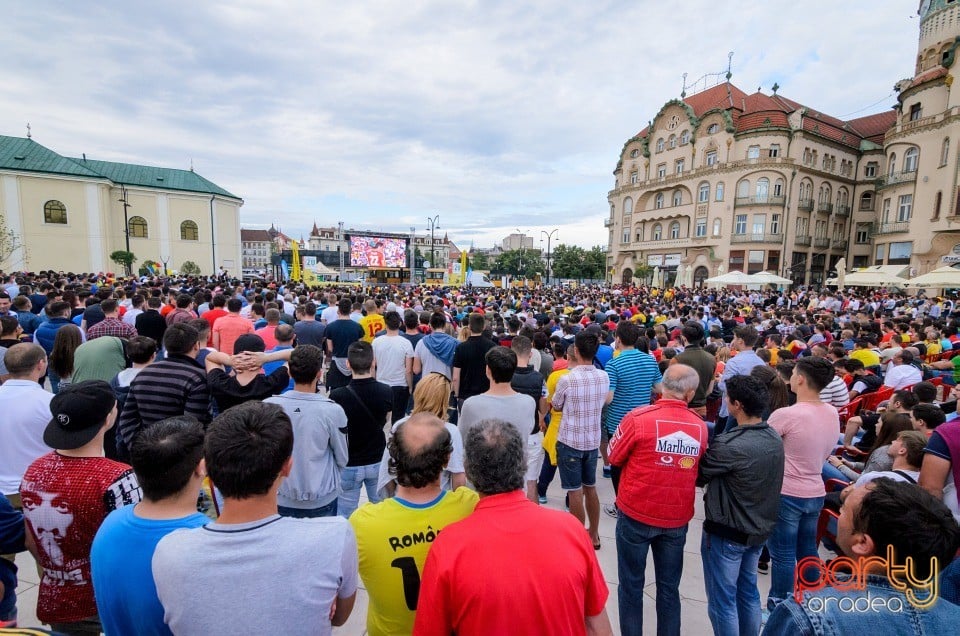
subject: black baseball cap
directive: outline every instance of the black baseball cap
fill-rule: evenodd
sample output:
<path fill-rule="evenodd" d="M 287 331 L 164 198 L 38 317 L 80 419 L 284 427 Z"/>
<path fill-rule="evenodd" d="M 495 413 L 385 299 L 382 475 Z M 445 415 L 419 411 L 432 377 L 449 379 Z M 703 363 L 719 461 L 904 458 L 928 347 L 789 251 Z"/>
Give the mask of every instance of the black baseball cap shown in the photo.
<path fill-rule="evenodd" d="M 103 423 L 114 407 L 116 399 L 109 384 L 101 380 L 90 380 L 65 386 L 51 401 L 50 406 L 52 417 L 43 434 L 43 442 L 51 448 L 61 450 L 72 450 L 82 447 L 96 437 Z"/>

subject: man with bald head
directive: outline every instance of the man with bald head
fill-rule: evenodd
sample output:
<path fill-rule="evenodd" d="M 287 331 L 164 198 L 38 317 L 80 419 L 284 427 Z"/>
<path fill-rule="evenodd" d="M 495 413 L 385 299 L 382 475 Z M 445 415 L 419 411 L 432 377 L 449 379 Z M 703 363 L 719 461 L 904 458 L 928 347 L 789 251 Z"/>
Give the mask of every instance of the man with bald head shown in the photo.
<path fill-rule="evenodd" d="M 444 527 L 469 515 L 477 504 L 478 495 L 464 486 L 452 492 L 441 490 L 441 474 L 448 462 L 453 448 L 450 434 L 441 420 L 431 413 L 419 413 L 413 415 L 398 428 L 388 444 L 390 473 L 398 482 L 395 497 L 361 507 L 349 517 L 357 538 L 359 558 L 359 572 L 369 595 L 367 630 L 370 635 L 401 633 L 411 633 L 418 603 L 420 576 L 429 549 L 438 532 Z"/>
<path fill-rule="evenodd" d="M 0 440 L 0 494 L 6 495 L 16 509 L 20 507 L 19 489 L 22 476 L 32 461 L 52 450 L 43 442 L 43 432 L 51 417 L 50 405 L 53 395 L 42 388 L 38 382 L 47 372 L 47 357 L 43 347 L 34 343 L 19 343 L 7 349 L 4 359 L 10 378 L 0 386 Z"/>
<path fill-rule="evenodd" d="M 700 385 L 700 377 L 693 367 L 674 363 L 663 375 L 660 400 L 651 405 L 635 409 L 625 416 L 609 444 L 609 457 L 612 465 L 621 467 L 622 478 L 616 501 L 619 512 L 616 531 L 619 578 L 619 600 L 621 633 L 625 636 L 640 635 L 643 630 L 643 612 L 642 601 L 648 550 L 653 549 L 657 589 L 657 634 L 680 634 L 680 605 L 679 586 L 688 524 L 694 513 L 695 488 L 700 457 L 707 445 L 707 427 L 699 415 L 687 406 Z"/>

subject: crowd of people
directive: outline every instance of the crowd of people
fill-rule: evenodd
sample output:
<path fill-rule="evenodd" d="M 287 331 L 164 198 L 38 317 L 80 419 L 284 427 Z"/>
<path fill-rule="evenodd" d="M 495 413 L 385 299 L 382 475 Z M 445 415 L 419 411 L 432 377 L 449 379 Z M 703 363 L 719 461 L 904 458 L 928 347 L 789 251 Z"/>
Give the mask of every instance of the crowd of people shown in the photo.
<path fill-rule="evenodd" d="M 813 634 L 872 626 L 878 633 L 919 634 L 950 629 L 960 617 L 960 504 L 960 420 L 955 420 L 960 368 L 960 307 L 948 298 L 906 295 L 886 290 L 756 290 L 603 286 L 490 289 L 423 287 L 324 287 L 193 277 L 121 277 L 43 272 L 2 275 L 0 290 L 0 599 L 0 629 L 18 624 L 16 552 L 31 551 L 41 577 L 35 616 L 57 634 L 130 634 L 327 633 L 349 619 L 361 583 L 368 595 L 367 634 L 612 634 L 606 582 L 597 558 L 602 517 L 614 518 L 620 634 L 642 634 L 647 557 L 653 551 L 657 634 L 682 634 L 680 589 L 688 530 L 701 488 L 704 514 L 700 546 L 708 616 L 715 634 Z M 902 567 L 912 568 L 910 582 L 937 581 L 927 595 L 903 587 Z M 545 505 L 558 472 L 564 511 Z M 616 500 L 602 504 L 596 490 L 599 479 L 610 479 Z M 851 559 L 852 569 L 818 560 L 826 551 Z M 859 598 L 882 599 L 864 611 L 847 611 Z M 770 592 L 762 603 L 757 575 L 770 574 Z"/>

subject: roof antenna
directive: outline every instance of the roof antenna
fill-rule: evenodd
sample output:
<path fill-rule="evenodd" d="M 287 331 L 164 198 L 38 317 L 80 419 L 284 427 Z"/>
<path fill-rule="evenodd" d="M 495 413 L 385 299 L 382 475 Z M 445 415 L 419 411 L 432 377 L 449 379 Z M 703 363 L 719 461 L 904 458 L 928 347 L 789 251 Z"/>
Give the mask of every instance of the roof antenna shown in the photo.
<path fill-rule="evenodd" d="M 193 160 L 191 156 L 190 161 L 190 171 L 192 172 L 194 171 Z"/>
<path fill-rule="evenodd" d="M 687 76 L 688 75 L 685 71 L 682 76 L 683 78 L 683 86 L 681 94 L 681 99 L 685 98 L 686 94 L 686 90 L 687 86 L 686 82 Z"/>
<path fill-rule="evenodd" d="M 26 124 L 27 132 L 27 137 L 28 139 L 32 139 L 31 128 L 31 126 L 29 122 Z"/>
<path fill-rule="evenodd" d="M 83 161 L 86 162 L 86 157 L 85 153 L 82 153 Z"/>

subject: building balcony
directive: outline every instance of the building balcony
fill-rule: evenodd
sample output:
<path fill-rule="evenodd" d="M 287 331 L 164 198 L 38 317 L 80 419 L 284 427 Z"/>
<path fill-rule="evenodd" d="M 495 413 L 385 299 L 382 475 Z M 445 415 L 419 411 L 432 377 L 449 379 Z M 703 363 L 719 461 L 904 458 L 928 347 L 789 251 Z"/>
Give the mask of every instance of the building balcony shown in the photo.
<path fill-rule="evenodd" d="M 735 207 L 756 206 L 761 206 L 759 205 L 782 207 L 785 205 L 785 197 L 781 196 L 752 196 L 748 197 L 735 197 Z"/>
<path fill-rule="evenodd" d="M 783 233 L 746 233 L 744 234 L 734 234 L 730 236 L 730 244 L 749 243 L 782 243 L 783 239 Z"/>
<path fill-rule="evenodd" d="M 795 245 L 803 247 L 809 247 L 811 244 L 811 240 L 812 240 L 810 236 L 803 235 L 799 235 L 795 237 Z"/>
<path fill-rule="evenodd" d="M 907 232 L 909 231 L 909 222 L 895 222 L 891 223 L 875 223 L 873 231 L 873 235 L 882 235 Z"/>
<path fill-rule="evenodd" d="M 819 237 L 813 239 L 813 246 L 816 248 L 825 249 L 830 247 L 830 238 L 823 238 Z"/>
<path fill-rule="evenodd" d="M 732 170 L 745 167 L 766 166 L 792 166 L 796 163 L 792 157 L 761 157 L 760 158 L 741 160 L 698 166 L 690 170 L 686 170 L 680 174 L 670 174 L 660 177 L 655 174 L 648 179 L 639 179 L 637 183 L 626 182 L 618 185 L 607 194 L 612 197 L 617 194 L 638 190 L 647 189 L 653 186 L 664 187 L 686 181 L 694 177 L 707 175 L 722 169 Z"/>
<path fill-rule="evenodd" d="M 916 169 L 911 171 L 907 171 L 897 172 L 878 178 L 876 182 L 876 190 L 881 190 L 881 189 L 905 183 L 915 182 L 917 177 L 917 173 Z"/>
<path fill-rule="evenodd" d="M 668 238 L 633 241 L 642 249 L 654 249 L 680 247 L 688 247 L 694 244 L 694 239 L 688 237 L 686 238 Z M 697 237 L 697 243 L 701 242 L 707 237 Z"/>
<path fill-rule="evenodd" d="M 814 200 L 811 198 L 807 199 L 800 199 L 798 202 L 797 209 L 800 211 L 811 212 L 814 208 Z"/>
<path fill-rule="evenodd" d="M 604 227 L 609 227 L 607 228 L 614 226 L 615 221 L 611 218 L 606 218 L 604 221 Z"/>
<path fill-rule="evenodd" d="M 820 202 L 817 207 L 817 212 L 820 213 L 830 215 L 833 211 L 833 204 L 828 202 Z"/>
<path fill-rule="evenodd" d="M 847 217 L 850 215 L 851 209 L 849 205 L 845 205 L 841 204 L 836 207 L 835 214 L 838 217 Z"/>
<path fill-rule="evenodd" d="M 832 249 L 847 250 L 847 240 L 833 240 L 831 244 Z"/>

